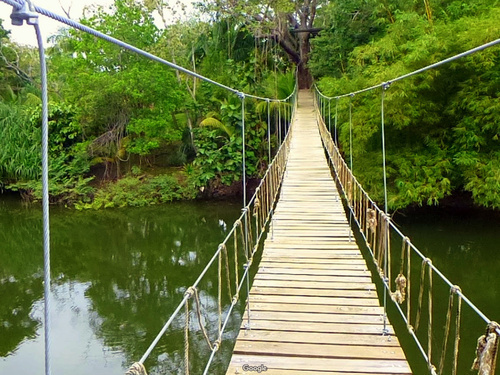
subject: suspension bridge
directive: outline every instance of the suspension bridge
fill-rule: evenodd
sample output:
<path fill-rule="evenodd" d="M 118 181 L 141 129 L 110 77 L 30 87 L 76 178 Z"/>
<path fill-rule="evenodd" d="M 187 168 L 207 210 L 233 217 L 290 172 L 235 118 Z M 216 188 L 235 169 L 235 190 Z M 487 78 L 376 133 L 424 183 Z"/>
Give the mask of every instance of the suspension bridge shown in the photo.
<path fill-rule="evenodd" d="M 250 373 L 261 366 L 273 374 L 306 374 L 326 372 L 377 374 L 381 373 L 410 374 L 410 369 L 392 327 L 385 320 L 384 310 L 379 304 L 375 286 L 371 279 L 371 275 L 356 243 L 324 153 L 311 92 L 301 91 L 299 95 L 298 108 L 292 124 L 293 130 L 279 201 L 273 216 L 270 235 L 265 242 L 261 261 L 248 300 L 250 307 L 234 348 L 234 353 L 227 374 Z"/>
<path fill-rule="evenodd" d="M 411 374 L 412 370 L 388 319 L 387 306 L 393 303 L 424 361 L 429 374 L 457 374 L 463 305 L 486 324 L 486 332 L 477 332 L 479 338 L 473 366 L 481 375 L 494 374 L 500 333 L 500 326 L 488 318 L 394 225 L 385 207 L 380 209 L 358 182 L 339 151 L 336 139 L 337 112 L 334 117 L 335 129 L 332 133 L 331 101 L 377 90 L 381 91 L 381 121 L 383 154 L 385 155 L 384 124 L 384 92 L 391 84 L 499 44 L 499 39 L 410 73 L 362 90 L 330 98 L 317 91 L 295 91 L 286 99 L 263 98 L 230 88 L 93 29 L 21 0 L 1 0 L 13 7 L 12 19 L 14 24 L 21 25 L 25 22 L 35 28 L 40 51 L 43 107 L 42 140 L 42 166 L 44 235 L 45 375 L 51 374 L 50 327 L 50 247 L 48 202 L 47 117 L 47 87 L 44 48 L 37 17 L 41 14 L 160 63 L 220 87 L 242 99 L 242 170 L 244 193 L 242 213 L 194 283 L 186 288 L 183 298 L 142 357 L 127 370 L 128 375 L 146 374 L 147 360 L 175 321 L 182 321 L 184 339 L 182 372 L 189 375 L 191 366 L 190 342 L 194 331 L 201 333 L 208 348 L 208 357 L 203 374 L 215 373 L 211 366 L 225 339 L 224 335 L 234 311 L 245 305 L 242 324 L 226 374 L 309 374 L 314 373 L 347 374 Z M 253 196 L 247 201 L 245 159 L 245 104 L 247 100 L 267 101 L 268 143 L 272 124 L 277 130 L 278 143 L 274 157 Z M 212 269 L 216 270 L 217 299 L 216 318 L 207 323 L 200 298 L 201 283 Z M 444 312 L 444 327 L 435 325 L 433 285 L 435 277 L 449 289 L 448 304 Z M 380 277 L 382 288 L 377 293 L 373 277 Z M 250 281 L 251 269 L 257 265 L 259 270 Z M 366 247 L 367 259 L 362 255 L 360 247 Z M 375 272 L 368 271 L 368 264 L 373 264 Z M 437 330 L 442 338 L 435 344 Z M 271 102 L 276 105 L 271 116 Z"/>

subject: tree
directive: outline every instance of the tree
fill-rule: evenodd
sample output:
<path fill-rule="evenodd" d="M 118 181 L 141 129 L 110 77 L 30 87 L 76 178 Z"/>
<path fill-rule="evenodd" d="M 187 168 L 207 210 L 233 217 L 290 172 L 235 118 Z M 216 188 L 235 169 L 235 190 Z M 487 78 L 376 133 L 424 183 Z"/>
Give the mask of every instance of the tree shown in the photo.
<path fill-rule="evenodd" d="M 238 20 L 247 25 L 256 39 L 272 40 L 279 44 L 286 53 L 291 62 L 296 65 L 297 69 L 299 88 L 303 89 L 311 87 L 312 77 L 308 65 L 311 48 L 311 38 L 315 32 L 313 28 L 319 6 L 318 0 L 285 0 L 272 2 L 265 4 L 256 0 L 247 1 L 242 0 L 227 1 L 223 0 L 210 3 L 204 6 L 203 10 L 217 20 L 229 17 L 234 20 Z"/>

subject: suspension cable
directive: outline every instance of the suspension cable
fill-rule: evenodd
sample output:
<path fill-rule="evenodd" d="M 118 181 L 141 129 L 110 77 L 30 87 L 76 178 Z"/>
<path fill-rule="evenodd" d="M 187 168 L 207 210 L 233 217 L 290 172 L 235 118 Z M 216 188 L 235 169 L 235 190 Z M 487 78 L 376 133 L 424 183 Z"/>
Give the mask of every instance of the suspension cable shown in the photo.
<path fill-rule="evenodd" d="M 134 52 L 147 58 L 199 79 L 238 95 L 242 95 L 240 91 L 236 89 L 220 83 L 202 75 L 173 63 L 141 49 L 109 35 L 102 33 L 95 29 L 65 17 L 57 14 L 38 6 L 34 5 L 34 11 L 45 16 L 79 30 L 90 34 L 94 36 L 107 41 L 127 50 Z M 25 0 L 0 0 L 1 1 L 12 6 L 17 10 L 22 10 Z M 249 94 L 245 94 L 247 97 L 265 101 L 267 98 Z M 285 99 L 278 99 L 268 98 L 272 101 L 280 101 L 287 100 L 292 97 L 293 93 Z"/>
<path fill-rule="evenodd" d="M 345 94 L 333 97 L 327 96 L 321 93 L 315 84 L 316 89 L 321 96 L 327 99 L 330 98 L 343 98 L 373 90 L 395 82 L 403 80 L 410 77 L 441 66 L 446 64 L 457 60 L 475 53 L 500 44 L 500 38 L 484 44 L 440 61 L 433 64 L 428 65 L 422 68 L 386 81 L 380 83 L 366 88 Z"/>

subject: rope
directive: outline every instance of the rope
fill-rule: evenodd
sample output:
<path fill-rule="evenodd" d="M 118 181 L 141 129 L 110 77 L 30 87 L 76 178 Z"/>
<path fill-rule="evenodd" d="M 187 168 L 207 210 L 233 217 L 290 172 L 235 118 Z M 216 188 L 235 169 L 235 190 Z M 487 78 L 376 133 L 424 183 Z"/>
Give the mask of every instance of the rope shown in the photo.
<path fill-rule="evenodd" d="M 203 318 L 201 314 L 201 303 L 199 299 L 199 294 L 197 288 L 193 288 L 195 300 L 196 308 L 196 312 L 198 320 L 199 325 L 203 335 L 210 349 L 212 349 L 212 344 L 209 338 L 208 333 L 204 324 L 203 323 Z"/>
<path fill-rule="evenodd" d="M 478 339 L 476 351 L 476 357 L 472 366 L 471 370 L 477 370 L 479 375 L 495 375 L 496 361 L 498 353 L 498 347 L 500 335 L 498 333 L 500 325 L 493 321 L 488 324 L 486 329 L 486 333 Z"/>
<path fill-rule="evenodd" d="M 126 375 L 147 375 L 146 369 L 142 363 L 136 362 L 129 368 L 125 374 Z"/>
<path fill-rule="evenodd" d="M 232 292 L 230 275 L 229 262 L 227 248 L 225 244 L 221 244 L 222 250 L 222 254 L 224 258 L 225 263 L 226 275 L 226 279 L 228 291 L 228 295 L 230 301 L 233 295 Z"/>
<path fill-rule="evenodd" d="M 189 304 L 189 300 L 196 292 L 196 288 L 190 287 L 185 293 L 186 298 L 185 301 L 185 315 L 184 338 L 184 359 L 185 375 L 189 375 L 189 327 L 190 319 Z"/>
<path fill-rule="evenodd" d="M 415 324 L 415 331 L 418 331 L 420 321 L 422 304 L 423 300 L 423 296 L 425 277 L 425 270 L 427 263 L 429 259 L 427 258 L 422 261 L 420 280 L 420 283 L 418 301 L 417 311 L 416 315 Z"/>
<path fill-rule="evenodd" d="M 450 289 L 449 302 L 446 316 L 446 320 L 441 357 L 439 367 L 439 375 L 443 374 L 444 365 L 447 351 L 447 347 L 452 317 L 452 312 L 454 301 L 454 297 L 460 290 L 459 286 L 455 286 Z M 455 324 L 455 341 L 453 355 L 453 362 L 452 375 L 456 375 L 458 360 L 458 348 L 460 337 L 460 329 L 461 307 L 461 299 L 459 295 L 458 295 L 456 319 Z"/>
<path fill-rule="evenodd" d="M 391 293 L 392 300 L 400 304 L 404 303 L 406 296 L 407 280 L 404 274 L 404 265 L 406 249 L 406 246 L 408 238 L 406 236 L 403 240 L 400 261 L 400 270 L 398 275 L 395 280 L 396 288 L 395 292 Z"/>
<path fill-rule="evenodd" d="M 222 252 L 219 253 L 218 266 L 218 295 L 217 299 L 218 303 L 218 335 L 219 339 L 221 337 L 222 319 Z"/>

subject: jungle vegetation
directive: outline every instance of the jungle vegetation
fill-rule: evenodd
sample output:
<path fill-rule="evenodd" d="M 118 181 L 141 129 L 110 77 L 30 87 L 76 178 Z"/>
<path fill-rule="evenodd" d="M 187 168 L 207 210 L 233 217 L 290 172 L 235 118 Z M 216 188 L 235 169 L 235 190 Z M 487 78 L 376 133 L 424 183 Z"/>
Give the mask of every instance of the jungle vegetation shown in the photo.
<path fill-rule="evenodd" d="M 479 0 L 472 3 L 450 0 L 414 2 L 395 0 L 347 0 L 342 2 L 315 0 L 265 2 L 257 1 L 208 1 L 199 6 L 199 18 L 170 22 L 173 9 L 163 0 L 116 0 L 111 8 L 89 8 L 81 22 L 238 90 L 267 97 L 285 98 L 294 90 L 296 70 L 300 88 L 310 88 L 313 78 L 325 95 L 336 96 L 388 80 L 500 37 L 500 6 L 497 0 Z M 241 99 L 218 88 L 140 57 L 89 35 L 65 28 L 51 38 L 47 53 L 49 66 L 50 187 L 51 201 L 81 208 L 91 208 L 145 205 L 212 195 L 226 186 L 237 186 L 241 178 Z M 495 47 L 391 86 L 385 93 L 387 159 L 391 209 L 440 203 L 444 197 L 465 191 L 477 205 L 500 209 L 500 84 L 499 47 Z M 26 200 L 37 200 L 41 196 L 39 67 L 36 49 L 15 44 L 0 23 L 0 191 L 18 191 Z M 355 174 L 377 201 L 382 199 L 382 156 L 380 136 L 380 90 L 339 101 L 338 133 L 341 151 L 349 157 L 349 99 L 353 109 L 353 166 Z M 268 164 L 267 116 L 255 100 L 246 100 L 247 176 L 259 179 Z"/>

